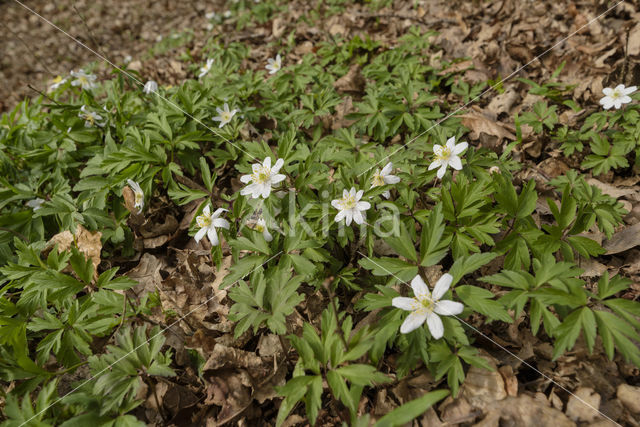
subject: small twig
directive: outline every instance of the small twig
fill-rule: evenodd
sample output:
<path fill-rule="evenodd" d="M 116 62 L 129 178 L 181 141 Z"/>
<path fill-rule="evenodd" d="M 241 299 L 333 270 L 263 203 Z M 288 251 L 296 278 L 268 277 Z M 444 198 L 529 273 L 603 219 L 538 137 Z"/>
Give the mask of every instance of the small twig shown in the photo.
<path fill-rule="evenodd" d="M 28 88 L 29 88 L 45 98 L 59 106 L 60 106 L 60 104 L 52 98 L 43 92 L 32 86 L 30 85 L 32 84 L 27 84 Z"/>

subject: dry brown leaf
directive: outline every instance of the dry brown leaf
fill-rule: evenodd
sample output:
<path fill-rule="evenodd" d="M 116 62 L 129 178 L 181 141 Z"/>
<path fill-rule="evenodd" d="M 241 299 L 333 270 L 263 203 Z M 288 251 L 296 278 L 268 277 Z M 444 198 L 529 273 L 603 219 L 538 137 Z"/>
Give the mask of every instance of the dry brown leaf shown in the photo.
<path fill-rule="evenodd" d="M 494 96 L 491 101 L 486 108 L 489 111 L 497 116 L 503 113 L 509 113 L 514 105 L 520 98 L 519 94 L 512 88 L 508 88 L 504 93 Z"/>
<path fill-rule="evenodd" d="M 594 178 L 590 178 L 586 182 L 597 187 L 604 193 L 616 199 L 626 196 L 630 195 L 634 195 L 638 193 L 637 189 L 623 188 L 604 183 Z"/>
<path fill-rule="evenodd" d="M 604 242 L 603 246 L 607 255 L 616 254 L 640 245 L 640 223 L 630 226 L 628 226 L 617 232 L 612 237 L 612 238 Z"/>
<path fill-rule="evenodd" d="M 512 425 L 522 427 L 538 427 L 543 426 L 566 427 L 575 427 L 575 423 L 568 418 L 560 411 L 545 404 L 539 400 L 527 395 L 521 395 L 517 397 L 508 397 L 492 406 L 483 420 L 475 425 L 475 427 L 497 427 L 501 425 Z"/>
<path fill-rule="evenodd" d="M 628 46 L 627 53 L 631 56 L 635 56 L 640 55 L 640 23 L 638 23 L 629 33 Z"/>
<path fill-rule="evenodd" d="M 46 245 L 43 253 L 47 254 L 57 243 L 58 247 L 58 251 L 64 251 L 69 250 L 72 246 L 76 246 L 87 258 L 91 259 L 94 269 L 94 281 L 98 276 L 98 267 L 101 261 L 101 253 L 102 245 L 101 240 L 102 232 L 91 232 L 86 229 L 79 223 L 74 236 L 70 231 L 66 230 L 53 236 Z"/>
<path fill-rule="evenodd" d="M 460 115 L 461 121 L 463 125 L 471 130 L 470 138 L 474 140 L 478 140 L 482 132 L 489 135 L 512 140 L 516 139 L 515 135 L 508 130 L 507 129 L 504 124 L 492 120 L 482 115 L 474 113 L 467 113 L 469 114 Z"/>
<path fill-rule="evenodd" d="M 364 78 L 361 73 L 361 67 L 357 64 L 352 65 L 347 73 L 334 82 L 333 87 L 339 92 L 354 92 L 361 93 L 364 89 L 366 82 Z"/>
<path fill-rule="evenodd" d="M 160 285 L 162 281 L 162 276 L 160 275 L 160 271 L 165 265 L 163 260 L 148 253 L 144 253 L 141 258 L 137 266 L 130 270 L 126 275 L 130 278 L 138 282 L 138 285 L 132 289 L 136 294 L 137 296 L 141 297 L 148 293 L 153 293 Z"/>
<path fill-rule="evenodd" d="M 627 409 L 636 414 L 640 414 L 640 387 L 630 385 L 626 384 L 620 384 L 617 389 L 616 393 L 617 397 Z"/>

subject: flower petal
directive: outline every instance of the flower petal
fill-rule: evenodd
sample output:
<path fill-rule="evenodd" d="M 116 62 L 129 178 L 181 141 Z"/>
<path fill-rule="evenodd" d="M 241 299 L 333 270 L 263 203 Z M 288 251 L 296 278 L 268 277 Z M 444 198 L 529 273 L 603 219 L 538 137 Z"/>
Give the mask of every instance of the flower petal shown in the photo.
<path fill-rule="evenodd" d="M 623 92 L 625 95 L 629 95 L 636 91 L 637 90 L 637 86 L 631 86 L 624 89 Z"/>
<path fill-rule="evenodd" d="M 277 184 L 285 180 L 286 179 L 286 175 L 282 174 L 277 174 L 271 177 L 271 183 L 273 184 Z"/>
<path fill-rule="evenodd" d="M 208 229 L 205 227 L 203 228 L 202 228 L 195 234 L 194 238 L 196 242 L 199 242 L 205 235 L 206 234 Z"/>
<path fill-rule="evenodd" d="M 207 236 L 212 246 L 217 246 L 219 243 L 219 241 L 216 229 L 214 227 L 210 227 L 207 232 Z"/>
<path fill-rule="evenodd" d="M 388 175 L 391 172 L 392 168 L 392 162 L 390 162 L 385 165 L 385 167 L 381 170 L 380 174 L 384 176 L 384 175 Z"/>
<path fill-rule="evenodd" d="M 460 157 L 454 155 L 453 154 L 449 160 L 449 164 L 453 169 L 457 170 L 461 170 L 462 168 L 462 163 Z"/>
<path fill-rule="evenodd" d="M 456 145 L 455 142 L 455 136 L 451 137 L 446 141 L 446 147 L 450 149 L 449 150 L 453 151 L 454 150 Z"/>
<path fill-rule="evenodd" d="M 411 312 L 406 318 L 401 326 L 400 331 L 401 333 L 406 334 L 420 327 L 424 322 L 427 317 L 426 313 Z"/>
<path fill-rule="evenodd" d="M 361 201 L 356 204 L 356 208 L 361 211 L 367 210 L 371 208 L 371 204 L 369 202 L 363 201 Z"/>
<path fill-rule="evenodd" d="M 358 210 L 354 209 L 355 210 L 351 210 L 353 217 L 355 223 L 359 225 L 364 223 L 364 217 L 362 213 Z"/>
<path fill-rule="evenodd" d="M 207 204 L 209 205 L 205 206 L 202 212 L 205 216 L 210 216 L 210 213 L 211 205 Z"/>
<path fill-rule="evenodd" d="M 277 173 L 282 167 L 284 164 L 284 160 L 282 159 L 278 159 L 272 169 L 273 174 L 274 173 Z"/>
<path fill-rule="evenodd" d="M 399 182 L 400 182 L 400 178 L 394 175 L 386 175 L 388 176 L 384 176 L 383 181 L 384 179 L 385 184 L 395 184 Z"/>
<path fill-rule="evenodd" d="M 345 222 L 347 226 L 351 226 L 350 225 L 353 219 L 353 212 L 350 210 L 347 210 L 343 211 L 345 215 Z"/>
<path fill-rule="evenodd" d="M 448 163 L 443 163 L 439 170 L 437 171 L 437 175 L 438 179 L 442 179 L 446 172 L 447 164 Z"/>
<path fill-rule="evenodd" d="M 264 159 L 263 166 L 265 169 L 270 169 L 271 167 L 271 158 L 269 157 L 267 157 Z"/>
<path fill-rule="evenodd" d="M 213 218 L 212 221 L 212 225 L 215 227 L 229 229 L 230 225 L 228 221 L 222 218 Z"/>
<path fill-rule="evenodd" d="M 441 166 L 442 165 L 442 161 L 438 159 L 436 159 L 429 165 L 428 170 L 432 170 Z"/>
<path fill-rule="evenodd" d="M 362 198 L 364 191 L 362 190 L 358 190 L 355 196 L 356 201 L 357 200 L 360 200 Z"/>
<path fill-rule="evenodd" d="M 444 332 L 444 327 L 442 321 L 438 315 L 434 313 L 429 313 L 426 315 L 426 319 L 429 330 L 434 339 L 438 339 L 443 337 Z"/>
<path fill-rule="evenodd" d="M 340 222 L 346 215 L 346 211 L 340 210 L 336 215 L 334 219 L 335 222 Z"/>
<path fill-rule="evenodd" d="M 454 316 L 459 314 L 464 310 L 464 305 L 461 303 L 449 300 L 442 300 L 436 302 L 434 306 L 434 312 L 441 315 L 450 316 Z"/>
<path fill-rule="evenodd" d="M 608 97 L 612 95 L 613 95 L 614 90 L 611 88 L 603 88 L 602 93 Z"/>
<path fill-rule="evenodd" d="M 392 300 L 392 306 L 404 310 L 409 311 L 413 311 L 419 303 L 416 299 L 412 298 L 404 297 L 394 297 Z"/>
<path fill-rule="evenodd" d="M 411 287 L 414 293 L 415 297 L 420 299 L 425 297 L 429 297 L 430 293 L 428 288 L 426 284 L 420 275 L 416 275 L 411 282 Z"/>
<path fill-rule="evenodd" d="M 244 175 L 240 177 L 240 181 L 243 183 L 248 184 L 252 179 L 252 175 Z"/>
<path fill-rule="evenodd" d="M 436 301 L 440 300 L 450 287 L 453 280 L 453 276 L 448 273 L 444 273 L 437 282 L 434 288 L 433 293 L 433 300 Z"/>
<path fill-rule="evenodd" d="M 341 200 L 339 199 L 335 199 L 331 201 L 331 205 L 336 209 L 340 210 L 342 209 L 341 204 Z"/>
<path fill-rule="evenodd" d="M 453 148 L 452 153 L 458 155 L 465 151 L 468 147 L 468 143 L 466 142 L 462 142 L 458 144 Z"/>

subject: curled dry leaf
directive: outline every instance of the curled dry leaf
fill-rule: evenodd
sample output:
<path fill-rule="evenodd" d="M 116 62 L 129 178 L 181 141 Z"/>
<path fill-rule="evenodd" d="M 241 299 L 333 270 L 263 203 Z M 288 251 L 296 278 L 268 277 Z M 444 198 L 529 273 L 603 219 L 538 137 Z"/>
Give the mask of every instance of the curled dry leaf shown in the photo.
<path fill-rule="evenodd" d="M 347 73 L 334 82 L 334 88 L 339 92 L 355 92 L 360 93 L 363 91 L 366 84 L 365 78 L 362 75 L 360 66 L 357 64 L 352 65 Z"/>
<path fill-rule="evenodd" d="M 470 138 L 476 140 L 480 138 L 480 134 L 483 133 L 505 139 L 515 140 L 516 138 L 514 134 L 509 131 L 505 125 L 499 122 L 490 119 L 482 115 L 475 113 L 467 113 L 469 114 L 460 115 L 461 121 L 463 125 L 471 130 Z"/>
<path fill-rule="evenodd" d="M 53 236 L 46 245 L 43 254 L 48 254 L 55 245 L 58 244 L 58 251 L 64 251 L 69 250 L 72 246 L 76 246 L 86 257 L 91 259 L 94 269 L 94 279 L 98 278 L 98 266 L 101 261 L 101 253 L 102 245 L 101 241 L 102 233 L 97 231 L 92 233 L 86 229 L 79 223 L 74 236 L 70 231 L 66 230 Z"/>
<path fill-rule="evenodd" d="M 640 245 L 640 223 L 626 227 L 614 234 L 608 241 L 604 242 L 603 246 L 607 255 L 619 253 Z"/>

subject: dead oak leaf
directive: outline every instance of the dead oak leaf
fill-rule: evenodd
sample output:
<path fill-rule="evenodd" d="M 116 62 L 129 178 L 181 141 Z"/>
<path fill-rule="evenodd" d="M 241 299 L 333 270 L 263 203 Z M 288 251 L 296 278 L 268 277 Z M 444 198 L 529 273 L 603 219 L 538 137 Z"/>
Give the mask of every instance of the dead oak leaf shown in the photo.
<path fill-rule="evenodd" d="M 473 140 L 479 140 L 481 132 L 489 135 L 512 140 L 516 139 L 515 135 L 508 130 L 504 124 L 490 119 L 482 115 L 474 113 L 467 113 L 469 114 L 460 115 L 461 121 L 463 125 L 471 130 L 470 138 Z"/>

